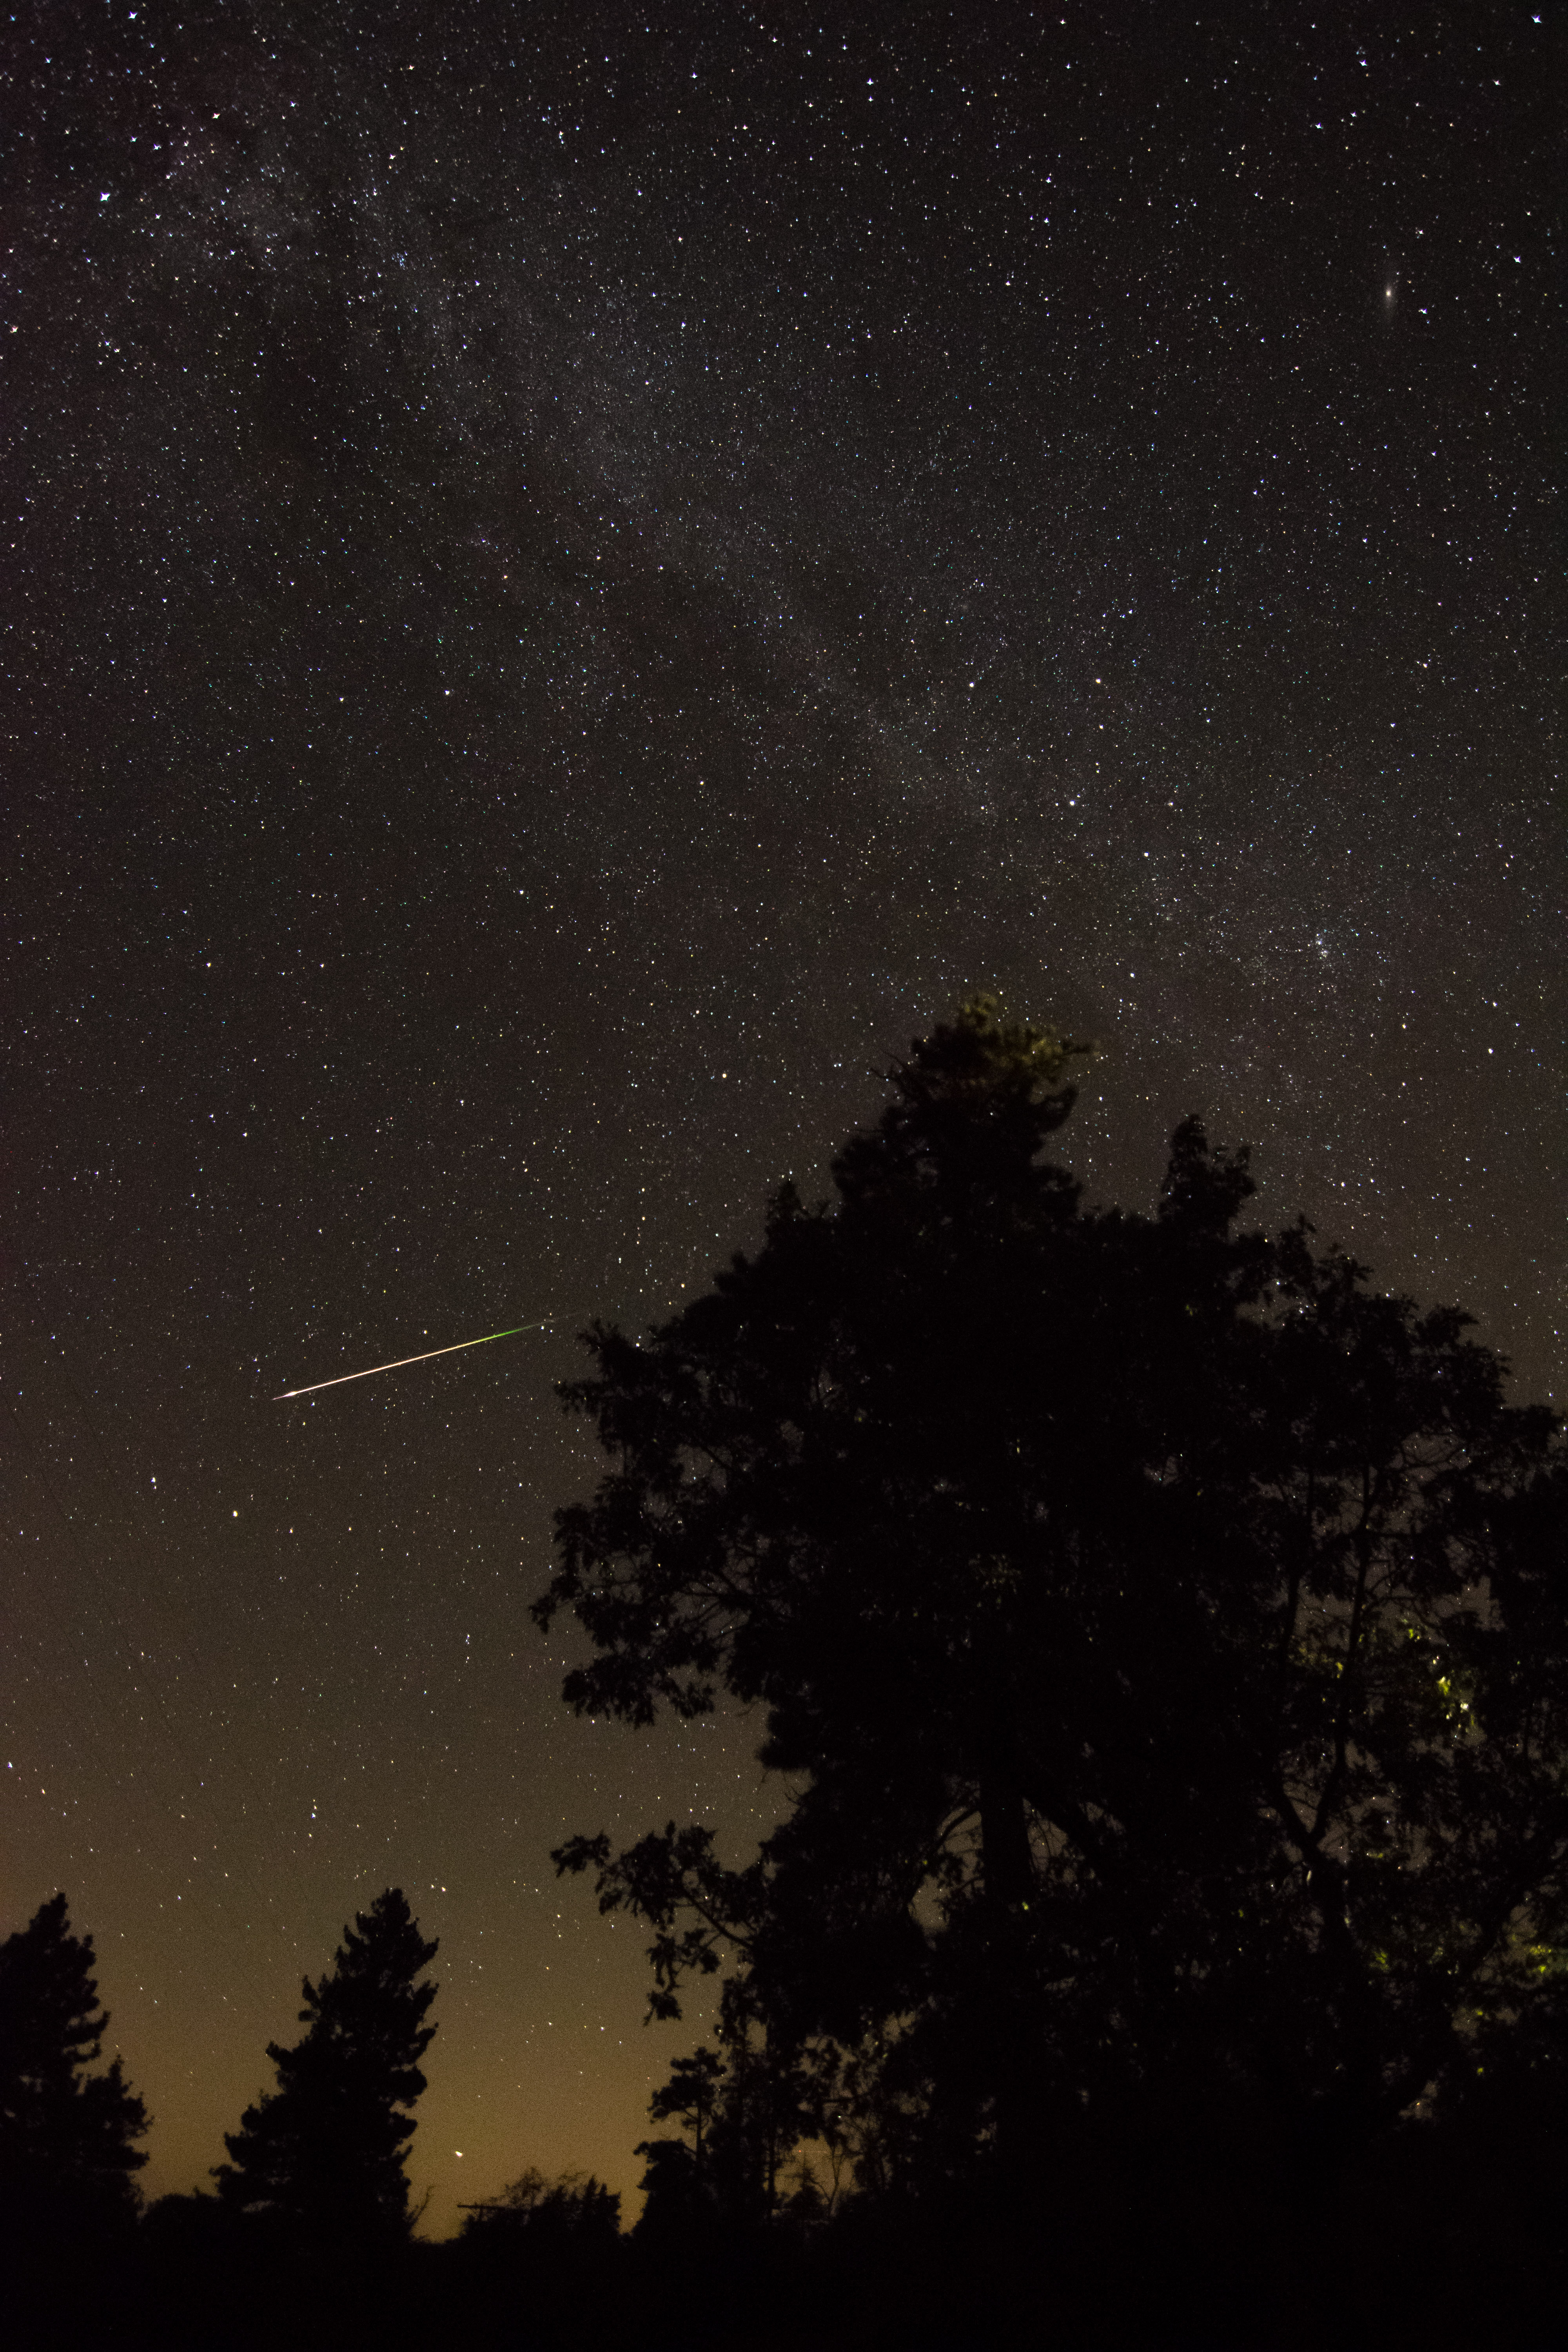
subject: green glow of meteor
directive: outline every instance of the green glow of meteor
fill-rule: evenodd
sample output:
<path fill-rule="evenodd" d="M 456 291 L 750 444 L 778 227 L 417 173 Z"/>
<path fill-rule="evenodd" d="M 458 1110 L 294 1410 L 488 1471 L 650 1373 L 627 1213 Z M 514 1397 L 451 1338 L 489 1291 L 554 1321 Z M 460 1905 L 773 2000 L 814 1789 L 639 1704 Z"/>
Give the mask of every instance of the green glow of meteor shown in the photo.
<path fill-rule="evenodd" d="M 554 1318 L 547 1318 L 534 1324 L 510 1328 L 384 1363 L 279 1393 L 270 1400 L 275 1402 L 290 1400 L 329 1387 L 364 1378 L 511 1336 L 550 1328 Z"/>

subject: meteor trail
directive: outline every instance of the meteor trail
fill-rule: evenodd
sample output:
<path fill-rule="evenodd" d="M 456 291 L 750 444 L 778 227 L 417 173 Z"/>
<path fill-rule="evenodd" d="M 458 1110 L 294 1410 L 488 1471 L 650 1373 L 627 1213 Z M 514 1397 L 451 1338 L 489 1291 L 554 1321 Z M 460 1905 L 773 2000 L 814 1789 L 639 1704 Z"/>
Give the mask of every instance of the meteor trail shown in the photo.
<path fill-rule="evenodd" d="M 549 1328 L 555 1318 L 546 1318 L 532 1325 L 515 1327 L 472 1339 L 386 1362 L 275 1395 L 270 1401 L 286 1401 L 331 1386 L 360 1379 L 489 1342 L 499 1339 Z"/>

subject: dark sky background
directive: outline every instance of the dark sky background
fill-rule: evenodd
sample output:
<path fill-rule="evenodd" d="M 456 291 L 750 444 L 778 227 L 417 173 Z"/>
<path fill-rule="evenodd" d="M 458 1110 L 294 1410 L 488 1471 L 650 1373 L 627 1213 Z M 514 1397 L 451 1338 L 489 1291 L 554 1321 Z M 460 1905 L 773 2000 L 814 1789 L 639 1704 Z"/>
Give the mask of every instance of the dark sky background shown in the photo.
<path fill-rule="evenodd" d="M 47 4 L 1 31 L 5 904 L 8 1211 L 3 1255 L 5 1717 L 0 1934 L 61 1885 L 98 1942 L 115 2040 L 153 2112 L 152 2192 L 201 2179 L 353 1908 L 397 1882 L 441 1943 L 439 2025 L 412 2169 L 434 2228 L 534 2161 L 636 2185 L 647 2095 L 692 2030 L 643 2027 L 641 1944 L 547 1864 L 563 1832 L 717 1817 L 735 1855 L 777 1810 L 742 1722 L 638 1737 L 568 1717 L 527 1605 L 548 1575 L 550 1515 L 594 1470 L 552 1394 L 590 1314 L 646 1321 L 758 1234 L 767 1189 L 790 1173 L 810 1192 L 909 1038 L 978 985 L 1105 1046 L 1064 1147 L 1096 1196 L 1147 1205 L 1183 1113 L 1256 1146 L 1265 1217 L 1304 1210 L 1396 1287 L 1470 1305 L 1530 1395 L 1562 1397 L 1563 870 L 1552 793 L 1561 643 L 1550 435 L 1562 57 L 1551 13 L 1510 5 L 934 7 Z M 555 1328 L 285 1405 L 274 1391 L 547 1315 Z"/>

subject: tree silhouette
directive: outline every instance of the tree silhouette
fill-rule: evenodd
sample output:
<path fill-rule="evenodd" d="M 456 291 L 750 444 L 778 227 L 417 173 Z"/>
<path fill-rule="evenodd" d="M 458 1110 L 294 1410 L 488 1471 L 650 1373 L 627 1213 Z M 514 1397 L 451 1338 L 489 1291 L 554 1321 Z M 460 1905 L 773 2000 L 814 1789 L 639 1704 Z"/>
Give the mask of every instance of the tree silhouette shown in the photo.
<path fill-rule="evenodd" d="M 268 2046 L 279 2085 L 245 2112 L 238 2132 L 225 2137 L 231 2162 L 214 2169 L 220 2199 L 231 2208 L 262 2216 L 327 2244 L 397 2237 L 410 2228 L 405 2156 L 416 2124 L 407 2111 L 427 2086 L 418 2064 L 437 2029 L 423 2022 L 437 1988 L 415 1981 L 437 1953 L 437 1943 L 425 1941 L 400 1889 L 388 1889 L 347 1929 L 331 1968 L 314 1987 L 305 1979 L 300 2020 L 308 2031 L 293 2047 Z"/>
<path fill-rule="evenodd" d="M 677 2120 L 690 2133 L 690 2144 L 669 2137 L 639 2142 L 634 2152 L 647 2159 L 642 2187 L 645 2196 L 644 2220 L 651 2232 L 689 2224 L 693 2215 L 711 2211 L 715 2203 L 710 2178 L 711 2125 L 725 2072 L 724 2060 L 705 2045 L 675 2061 L 669 2079 L 650 2097 L 648 2113 L 655 2123 Z"/>
<path fill-rule="evenodd" d="M 742 2230 L 773 2220 L 785 2201 L 784 2184 L 787 2162 L 804 2137 L 819 2137 L 822 2126 L 816 2105 L 817 2078 L 798 2049 L 773 2032 L 752 1985 L 743 1976 L 731 1976 L 722 1988 L 717 2032 L 719 2052 L 705 2047 L 675 2061 L 669 2079 L 649 2099 L 649 2116 L 657 2123 L 677 2118 L 690 2133 L 690 2140 L 662 2139 L 641 2142 L 636 2152 L 647 2158 L 645 2217 L 652 2232 L 699 2216 Z"/>
<path fill-rule="evenodd" d="M 144 2104 L 126 2084 L 120 2057 L 95 2074 L 110 2018 L 98 2005 L 92 1938 L 70 1935 L 66 1895 L 58 1893 L 39 1907 L 29 1924 L 0 1943 L 0 2200 L 13 2227 L 74 2213 L 85 2220 L 133 2212 L 138 2201 L 132 2177 L 148 2160 L 134 2144 L 149 2127 Z"/>
<path fill-rule="evenodd" d="M 618 2242 L 620 2199 L 595 2176 L 568 2172 L 552 2180 L 531 2167 L 491 2200 L 464 2205 L 460 2240 L 489 2252 L 527 2252 L 542 2260 L 571 2257 L 601 2260 Z"/>
<path fill-rule="evenodd" d="M 558 1514 L 559 1570 L 536 1615 L 573 1608 L 599 1653 L 566 1680 L 569 1703 L 635 1722 L 710 1708 L 720 1692 L 764 1710 L 763 1763 L 800 1777 L 795 1808 L 746 1871 L 724 1869 L 701 1825 L 667 1829 L 614 1857 L 605 1838 L 569 1840 L 557 1865 L 597 1871 L 602 1908 L 629 1907 L 654 1926 L 655 2012 L 676 2014 L 683 1976 L 735 1961 L 776 2049 L 836 2047 L 854 2058 L 871 2164 L 961 2171 L 989 2149 L 1019 2181 L 1089 2128 L 1246 2144 L 1261 2130 L 1304 2165 L 1340 2163 L 1426 2092 L 1453 2098 L 1473 2063 L 1478 2010 L 1502 2032 L 1545 2002 L 1568 1935 L 1568 1662 L 1563 1540 L 1568 1487 L 1553 1417 L 1505 1403 L 1500 1360 L 1465 1337 L 1466 1317 L 1371 1293 L 1363 1267 L 1315 1247 L 1302 1224 L 1272 1241 L 1235 1228 L 1252 1187 L 1245 1155 L 1212 1154 L 1195 1120 L 1178 1129 L 1156 1216 L 1089 1210 L 1042 1147 L 1070 1108 L 1070 1045 L 974 1003 L 911 1050 L 882 1118 L 838 1156 L 833 1204 L 807 1212 L 787 1188 L 774 1200 L 763 1248 L 641 1345 L 601 1325 L 588 1335 L 596 1371 L 563 1393 L 595 1418 L 612 1465 L 594 1498 Z"/>

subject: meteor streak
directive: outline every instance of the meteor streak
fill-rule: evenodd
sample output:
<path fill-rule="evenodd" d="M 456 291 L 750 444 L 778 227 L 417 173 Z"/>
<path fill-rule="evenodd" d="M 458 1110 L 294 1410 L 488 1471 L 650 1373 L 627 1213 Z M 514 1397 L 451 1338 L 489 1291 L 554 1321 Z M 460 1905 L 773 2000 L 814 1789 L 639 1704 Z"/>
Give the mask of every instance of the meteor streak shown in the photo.
<path fill-rule="evenodd" d="M 466 1341 L 423 1352 L 279 1393 L 270 1400 L 276 1402 L 296 1398 L 331 1386 L 360 1379 L 489 1342 L 507 1337 L 550 1328 L 555 1318 L 546 1318 L 532 1325 L 515 1327 Z"/>

